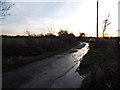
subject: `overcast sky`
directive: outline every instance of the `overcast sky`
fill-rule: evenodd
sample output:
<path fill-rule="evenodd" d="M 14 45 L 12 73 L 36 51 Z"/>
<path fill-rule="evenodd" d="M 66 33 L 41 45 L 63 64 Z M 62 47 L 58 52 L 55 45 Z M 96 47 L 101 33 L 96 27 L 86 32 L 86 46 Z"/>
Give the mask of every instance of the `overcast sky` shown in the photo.
<path fill-rule="evenodd" d="M 79 35 L 80 32 L 83 32 L 89 35 L 90 36 L 95 36 L 96 34 L 96 4 L 97 0 L 62 0 L 62 2 L 55 0 L 50 0 L 38 1 L 34 0 L 34 2 L 31 0 L 26 0 L 27 2 L 21 0 L 21 3 L 20 0 L 18 1 L 20 2 L 15 2 L 15 4 L 11 9 L 9 12 L 11 13 L 11 15 L 6 17 L 7 18 L 3 20 L 2 30 L 2 34 L 13 35 L 25 35 L 26 30 L 28 30 L 32 33 L 38 34 L 40 33 L 44 33 L 42 34 L 48 33 L 48 28 L 50 28 L 52 26 L 54 34 L 58 34 L 57 33 L 60 29 L 66 29 L 70 31 L 68 32 L 73 32 L 76 36 Z M 117 35 L 118 25 L 118 1 L 120 0 L 99 0 L 99 35 L 100 37 L 102 33 L 103 19 L 104 21 L 109 13 L 110 13 L 110 15 L 109 19 L 111 23 L 111 25 L 107 28 L 106 32 L 107 34 L 108 32 L 109 36 L 113 36 Z"/>

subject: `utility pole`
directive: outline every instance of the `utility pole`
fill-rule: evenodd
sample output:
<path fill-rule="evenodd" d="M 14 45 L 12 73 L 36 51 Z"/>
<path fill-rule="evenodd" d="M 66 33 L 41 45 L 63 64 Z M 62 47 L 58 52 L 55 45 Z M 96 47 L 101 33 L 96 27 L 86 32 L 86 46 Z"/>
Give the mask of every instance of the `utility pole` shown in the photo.
<path fill-rule="evenodd" d="M 98 39 L 98 8 L 99 0 L 97 0 L 97 20 L 96 31 L 96 36 Z"/>

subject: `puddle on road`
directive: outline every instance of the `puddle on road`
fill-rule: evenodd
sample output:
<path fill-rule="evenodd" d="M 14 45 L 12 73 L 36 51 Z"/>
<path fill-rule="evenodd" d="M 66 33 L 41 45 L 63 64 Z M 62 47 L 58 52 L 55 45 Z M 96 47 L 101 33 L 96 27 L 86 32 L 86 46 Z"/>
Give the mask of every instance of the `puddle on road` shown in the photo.
<path fill-rule="evenodd" d="M 49 88 L 79 88 L 84 78 L 83 76 L 80 76 L 78 72 L 75 72 L 79 65 L 79 63 L 77 63 L 67 74 L 62 77 L 58 78 L 54 83 L 55 84 L 51 84 L 53 85 Z"/>
<path fill-rule="evenodd" d="M 71 71 L 66 72 L 68 73 L 63 76 L 58 78 L 57 78 L 55 82 L 52 84 L 50 88 L 79 88 L 82 83 L 82 82 L 84 78 L 84 76 L 80 76 L 78 72 L 75 72 L 79 65 L 81 60 L 82 60 L 82 57 L 86 54 L 88 50 L 88 46 L 90 45 L 86 44 L 86 46 L 79 51 L 78 50 L 79 53 L 83 52 L 80 58 L 79 59 L 78 63 L 77 61 L 76 64 L 72 67 L 73 68 L 69 70 Z M 75 55 L 78 55 L 77 51 Z"/>
<path fill-rule="evenodd" d="M 68 52 L 71 53 L 73 53 L 79 51 L 76 49 L 72 49 Z"/>

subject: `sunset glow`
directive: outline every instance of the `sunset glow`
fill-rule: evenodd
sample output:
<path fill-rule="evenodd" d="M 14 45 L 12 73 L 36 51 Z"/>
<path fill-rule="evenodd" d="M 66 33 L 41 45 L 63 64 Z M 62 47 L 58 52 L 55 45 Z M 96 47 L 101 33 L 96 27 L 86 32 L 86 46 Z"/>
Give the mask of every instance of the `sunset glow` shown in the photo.
<path fill-rule="evenodd" d="M 97 0 L 78 0 L 73 2 L 72 0 L 65 2 L 65 0 L 62 1 L 64 2 L 48 2 L 49 0 L 46 2 L 38 1 L 40 2 L 32 2 L 28 0 L 26 1 L 28 2 L 15 2 L 15 5 L 13 6 L 9 12 L 11 13 L 11 15 L 6 17 L 2 22 L 3 23 L 2 26 L 0 26 L 2 30 L 2 34 L 13 35 L 25 35 L 26 30 L 28 30 L 32 33 L 38 34 L 42 33 L 45 34 L 49 32 L 48 30 L 51 25 L 52 27 L 52 32 L 57 35 L 57 34 L 60 29 L 69 30 L 67 31 L 74 33 L 77 37 L 81 31 L 85 33 L 89 35 L 87 36 L 96 36 L 96 4 Z M 118 1 L 120 0 L 99 0 L 99 36 L 102 36 L 102 30 L 103 22 L 106 18 L 109 13 L 110 13 L 110 18 L 111 25 L 107 28 L 105 33 L 108 33 L 110 37 L 111 36 L 117 36 L 118 24 Z"/>

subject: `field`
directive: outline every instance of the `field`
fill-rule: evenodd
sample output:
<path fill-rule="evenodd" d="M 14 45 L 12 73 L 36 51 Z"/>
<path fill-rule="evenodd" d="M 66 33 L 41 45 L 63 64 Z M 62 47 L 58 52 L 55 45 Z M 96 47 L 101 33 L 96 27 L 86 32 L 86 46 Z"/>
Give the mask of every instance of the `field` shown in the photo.
<path fill-rule="evenodd" d="M 65 51 L 77 45 L 78 44 L 77 40 L 76 40 L 74 35 L 71 35 L 67 34 L 69 35 L 57 36 L 48 36 L 34 37 L 28 36 L 30 37 L 26 36 L 6 37 L 7 36 L 2 37 L 2 68 L 3 72 L 9 71 L 13 69 L 17 69 L 16 68 L 24 65 L 30 63 L 40 60 L 42 60 L 43 59 L 54 55 Z"/>

